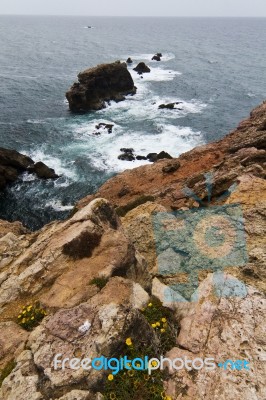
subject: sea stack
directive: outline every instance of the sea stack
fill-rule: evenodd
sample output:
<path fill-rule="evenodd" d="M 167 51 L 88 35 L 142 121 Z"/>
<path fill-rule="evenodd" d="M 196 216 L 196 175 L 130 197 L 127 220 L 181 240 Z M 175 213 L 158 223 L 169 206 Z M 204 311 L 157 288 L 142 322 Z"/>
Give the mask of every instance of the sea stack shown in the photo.
<path fill-rule="evenodd" d="M 127 68 L 126 63 L 120 63 L 120 61 L 115 61 L 117 62 L 106 64 L 102 64 L 79 73 L 78 78 L 78 82 L 74 83 L 72 87 L 67 91 L 66 95 L 69 105 L 70 110 L 74 112 L 86 112 L 92 110 L 99 110 L 106 107 L 106 102 L 113 100 L 118 102 L 124 100 L 126 95 L 133 95 L 137 92 L 133 80 Z"/>

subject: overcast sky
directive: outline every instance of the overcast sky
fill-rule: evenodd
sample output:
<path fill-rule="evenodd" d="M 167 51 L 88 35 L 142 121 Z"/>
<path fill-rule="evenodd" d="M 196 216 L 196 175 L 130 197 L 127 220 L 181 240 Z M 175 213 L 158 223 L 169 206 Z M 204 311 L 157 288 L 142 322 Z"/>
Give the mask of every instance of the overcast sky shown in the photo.
<path fill-rule="evenodd" d="M 249 17 L 256 16 L 262 16 L 266 17 L 266 0 L 0 0 L 0 14 L 26 14 L 57 15 L 116 16 L 245 16 Z"/>

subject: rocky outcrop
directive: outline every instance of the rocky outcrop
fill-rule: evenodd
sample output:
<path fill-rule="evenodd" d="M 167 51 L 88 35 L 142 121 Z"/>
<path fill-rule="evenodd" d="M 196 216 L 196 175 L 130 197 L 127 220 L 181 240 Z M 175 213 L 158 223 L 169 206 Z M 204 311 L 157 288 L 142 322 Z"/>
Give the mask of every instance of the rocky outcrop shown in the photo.
<path fill-rule="evenodd" d="M 0 148 L 0 190 L 5 188 L 8 183 L 15 182 L 20 174 L 24 172 L 35 173 L 39 178 L 44 179 L 54 179 L 58 178 L 54 170 L 45 165 L 44 163 L 40 162 L 35 163 L 31 158 L 20 153 L 15 150 Z"/>
<path fill-rule="evenodd" d="M 133 62 L 131 58 L 129 57 L 126 62 L 128 63 L 126 64 L 132 64 Z"/>
<path fill-rule="evenodd" d="M 166 159 L 172 159 L 172 155 L 171 157 L 167 152 L 163 151 L 159 153 L 150 153 L 146 156 L 140 155 L 136 155 L 133 148 L 122 148 L 119 150 L 123 153 L 118 156 L 118 160 L 126 161 L 143 160 L 147 160 L 151 162 L 155 162 L 159 160 Z"/>
<path fill-rule="evenodd" d="M 92 110 L 99 110 L 106 107 L 106 102 L 113 100 L 118 102 L 124 100 L 126 95 L 132 95 L 136 93 L 136 88 L 127 67 L 126 63 L 121 63 L 119 61 L 108 64 L 102 64 L 84 71 L 78 74 L 78 82 L 73 84 L 73 86 L 67 91 L 66 95 L 69 105 L 70 110 L 74 112 L 84 112 Z"/>
<path fill-rule="evenodd" d="M 143 62 L 140 62 L 134 69 L 137 73 L 138 71 L 138 74 L 148 73 L 150 72 L 150 68 Z"/>
<path fill-rule="evenodd" d="M 159 61 L 161 61 L 162 55 L 162 53 L 156 53 L 152 58 L 152 60 Z"/>

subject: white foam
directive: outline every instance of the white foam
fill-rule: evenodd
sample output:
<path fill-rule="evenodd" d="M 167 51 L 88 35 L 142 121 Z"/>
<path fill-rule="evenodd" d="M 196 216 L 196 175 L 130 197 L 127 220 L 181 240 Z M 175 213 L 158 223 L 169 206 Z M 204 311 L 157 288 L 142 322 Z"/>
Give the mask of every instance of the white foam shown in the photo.
<path fill-rule="evenodd" d="M 41 161 L 46 164 L 49 168 L 53 168 L 54 169 L 56 174 L 65 176 L 66 177 L 72 180 L 78 180 L 78 178 L 73 168 L 73 166 L 70 166 L 64 165 L 62 160 L 57 157 L 47 154 L 42 148 L 35 150 L 30 151 L 32 152 L 22 151 L 23 154 L 27 155 L 32 158 L 35 162 Z"/>
<path fill-rule="evenodd" d="M 62 205 L 61 201 L 59 200 L 54 200 L 47 203 L 46 203 L 45 207 L 48 208 L 52 208 L 56 211 L 60 212 L 61 211 L 65 211 L 72 210 L 74 206 L 72 205 Z"/>
<path fill-rule="evenodd" d="M 23 173 L 21 177 L 23 182 L 31 182 L 35 180 L 37 179 L 35 178 L 37 178 L 35 174 L 31 174 L 27 172 Z"/>
<path fill-rule="evenodd" d="M 170 69 L 164 69 L 159 67 L 153 68 L 155 67 L 150 67 L 151 71 L 149 73 L 145 73 L 141 75 L 140 75 L 135 71 L 131 68 L 130 72 L 133 78 L 134 82 L 140 83 L 149 82 L 171 81 L 172 80 L 177 76 L 182 74 L 181 72 L 172 70 Z"/>
<path fill-rule="evenodd" d="M 134 168 L 141 165 L 149 164 L 149 161 L 143 160 L 136 160 L 132 162 L 119 160 L 118 157 L 121 153 L 119 148 L 132 147 L 137 155 L 145 156 L 149 153 L 154 152 L 158 153 L 163 150 L 176 157 L 190 149 L 200 142 L 200 132 L 193 132 L 191 128 L 187 127 L 180 127 L 172 125 L 158 125 L 157 133 L 149 134 L 141 132 L 128 132 L 118 135 L 107 135 L 99 136 L 97 141 L 88 143 L 84 143 L 79 147 L 79 151 L 87 155 L 94 167 L 100 170 L 105 170 L 119 172 L 128 169 Z"/>

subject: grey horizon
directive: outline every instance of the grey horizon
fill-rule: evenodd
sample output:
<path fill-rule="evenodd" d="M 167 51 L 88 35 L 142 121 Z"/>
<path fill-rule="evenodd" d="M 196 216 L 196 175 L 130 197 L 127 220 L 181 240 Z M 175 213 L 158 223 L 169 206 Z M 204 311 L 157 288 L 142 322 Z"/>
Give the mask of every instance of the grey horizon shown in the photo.
<path fill-rule="evenodd" d="M 124 16 L 147 17 L 235 17 L 266 17 L 266 0 L 186 0 L 186 2 L 178 2 L 178 0 L 164 0 L 163 4 L 159 3 L 158 0 L 145 0 L 144 4 L 142 0 L 137 0 L 129 3 L 125 0 L 97 0 L 97 2 L 90 0 L 76 0 L 74 3 L 73 0 L 39 0 L 37 5 L 36 0 L 5 0 L 1 0 L 0 5 L 0 15 L 47 15 L 70 16 L 115 16 L 120 17 Z"/>

